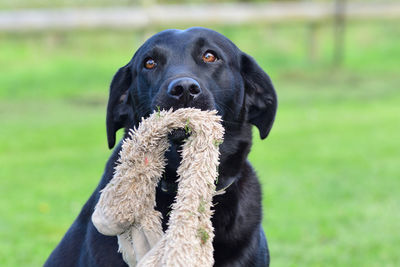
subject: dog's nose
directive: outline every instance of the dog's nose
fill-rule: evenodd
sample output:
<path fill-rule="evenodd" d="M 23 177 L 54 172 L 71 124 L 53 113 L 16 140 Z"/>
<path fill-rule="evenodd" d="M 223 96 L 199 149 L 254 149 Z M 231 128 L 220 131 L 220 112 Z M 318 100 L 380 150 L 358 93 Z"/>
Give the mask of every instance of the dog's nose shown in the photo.
<path fill-rule="evenodd" d="M 202 91 L 200 86 L 198 82 L 192 78 L 188 78 L 184 77 L 186 78 L 179 78 L 172 81 L 171 82 L 168 86 L 167 93 L 169 96 L 178 100 L 188 101 L 192 100 L 201 94 Z"/>

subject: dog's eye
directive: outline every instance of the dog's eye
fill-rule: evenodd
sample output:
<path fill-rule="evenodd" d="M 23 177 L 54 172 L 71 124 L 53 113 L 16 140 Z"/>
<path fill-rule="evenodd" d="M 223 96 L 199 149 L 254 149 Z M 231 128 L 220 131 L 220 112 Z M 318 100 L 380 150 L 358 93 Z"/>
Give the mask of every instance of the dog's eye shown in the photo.
<path fill-rule="evenodd" d="M 144 62 L 144 67 L 147 69 L 151 69 L 155 68 L 157 64 L 154 59 L 150 58 L 147 58 Z"/>
<path fill-rule="evenodd" d="M 203 61 L 207 63 L 214 62 L 218 59 L 216 55 L 211 51 L 206 51 L 203 55 L 202 57 Z"/>

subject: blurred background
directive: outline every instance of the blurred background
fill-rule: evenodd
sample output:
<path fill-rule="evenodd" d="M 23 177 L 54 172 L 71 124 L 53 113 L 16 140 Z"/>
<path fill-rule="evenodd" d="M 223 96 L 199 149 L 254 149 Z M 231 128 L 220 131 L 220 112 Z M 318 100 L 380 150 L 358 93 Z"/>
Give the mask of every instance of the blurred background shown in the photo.
<path fill-rule="evenodd" d="M 111 152 L 107 147 L 105 127 L 105 112 L 110 81 L 117 69 L 129 61 L 136 49 L 151 35 L 166 28 L 183 29 L 192 26 L 204 26 L 217 30 L 232 40 L 240 49 L 253 56 L 273 80 L 279 97 L 279 106 L 276 121 L 270 136 L 264 141 L 259 140 L 258 133 L 254 128 L 254 143 L 250 158 L 258 173 L 263 187 L 264 225 L 270 245 L 272 266 L 400 266 L 400 260 L 400 51 L 400 3 L 392 1 L 250 1 L 86 0 L 0 0 L 0 266 L 41 266 L 73 221 L 99 181 L 106 161 Z"/>

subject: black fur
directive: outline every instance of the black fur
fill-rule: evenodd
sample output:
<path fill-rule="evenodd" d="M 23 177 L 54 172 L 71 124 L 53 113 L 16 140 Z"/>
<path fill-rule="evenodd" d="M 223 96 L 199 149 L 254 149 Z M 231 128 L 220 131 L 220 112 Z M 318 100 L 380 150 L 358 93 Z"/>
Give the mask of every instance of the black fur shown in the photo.
<path fill-rule="evenodd" d="M 234 181 L 225 194 L 214 197 L 215 211 L 212 221 L 215 229 L 214 250 L 215 266 L 269 266 L 269 254 L 261 222 L 262 217 L 260 185 L 253 169 L 247 159 L 251 146 L 251 123 L 258 128 L 262 139 L 266 138 L 273 124 L 277 106 L 277 98 L 270 79 L 251 57 L 242 52 L 228 39 L 215 31 L 202 28 L 192 28 L 185 30 L 167 30 L 153 36 L 141 46 L 127 65 L 118 70 L 111 84 L 107 115 L 107 128 L 108 144 L 111 149 L 115 144 L 115 132 L 121 128 L 127 129 L 137 125 L 141 117 L 145 117 L 158 108 L 165 109 L 187 107 L 196 107 L 204 110 L 216 109 L 222 117 L 225 130 L 224 143 L 220 146 L 221 162 L 219 169 L 219 184 Z M 122 144 L 118 144 L 107 163 L 104 174 L 98 186 L 83 208 L 79 215 L 62 240 L 47 260 L 44 266 L 126 266 L 118 251 L 117 238 L 105 236 L 97 232 L 91 221 L 91 215 L 99 197 L 100 191 L 110 180 Z M 180 161 L 179 148 L 182 143 L 183 135 L 177 131 L 170 135 L 171 149 L 167 153 L 168 165 L 165 172 L 165 178 L 170 184 L 176 181 L 176 170 Z M 157 209 L 164 215 L 163 226 L 166 230 L 169 208 L 174 196 L 157 188 Z M 178 79 L 194 80 L 198 83 L 200 92 L 190 93 L 190 82 L 181 85 L 182 94 L 172 96 L 167 87 Z M 209 50 L 219 58 L 214 62 L 203 62 L 202 55 Z M 151 57 L 158 64 L 152 69 L 144 68 L 145 61 Z"/>

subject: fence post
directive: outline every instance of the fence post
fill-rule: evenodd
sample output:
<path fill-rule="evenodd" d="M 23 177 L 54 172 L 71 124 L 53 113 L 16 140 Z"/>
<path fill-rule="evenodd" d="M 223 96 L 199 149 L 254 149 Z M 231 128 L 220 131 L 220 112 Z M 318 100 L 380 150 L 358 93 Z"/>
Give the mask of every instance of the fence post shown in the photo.
<path fill-rule="evenodd" d="M 312 64 L 316 62 L 318 51 L 317 36 L 318 22 L 314 20 L 309 21 L 311 22 L 306 22 L 306 51 L 308 62 Z M 313 0 L 303 0 L 304 3 L 312 4 Z"/>
<path fill-rule="evenodd" d="M 346 0 L 335 0 L 334 7 L 334 42 L 333 61 L 334 65 L 338 66 L 342 64 L 344 59 L 345 42 L 346 10 Z"/>
<path fill-rule="evenodd" d="M 317 32 L 318 26 L 317 22 L 311 22 L 307 24 L 307 41 L 306 45 L 308 49 L 307 48 L 308 59 L 310 63 L 314 63 L 317 59 L 318 53 Z"/>

